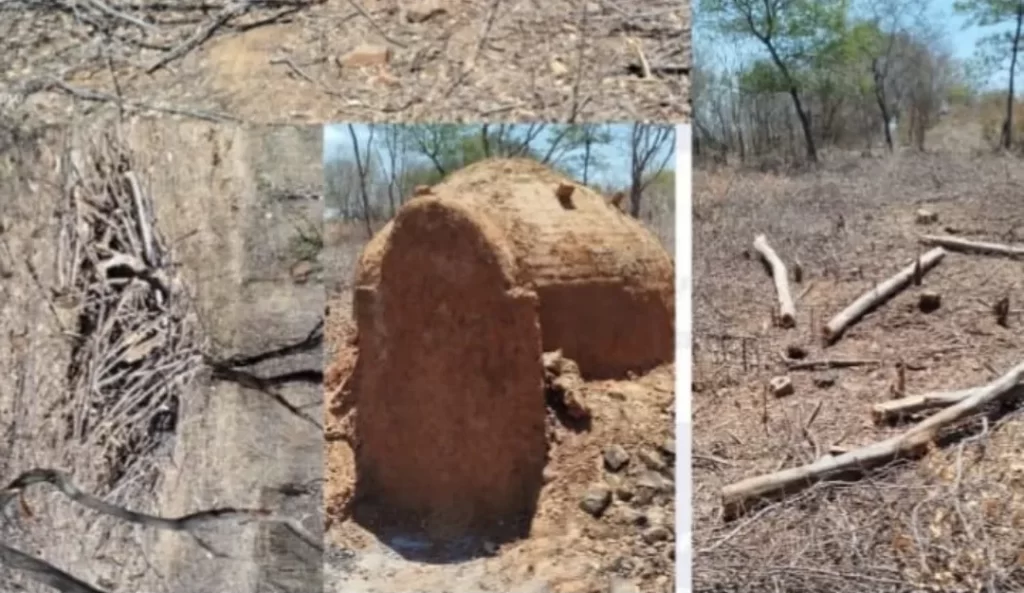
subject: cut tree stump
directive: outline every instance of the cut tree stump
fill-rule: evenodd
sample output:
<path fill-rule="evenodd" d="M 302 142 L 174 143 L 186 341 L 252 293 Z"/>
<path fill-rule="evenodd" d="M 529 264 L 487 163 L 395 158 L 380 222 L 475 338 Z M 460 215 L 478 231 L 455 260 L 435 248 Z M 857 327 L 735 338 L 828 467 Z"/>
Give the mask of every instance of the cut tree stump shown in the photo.
<path fill-rule="evenodd" d="M 996 243 L 973 241 L 957 237 L 932 235 L 922 235 L 919 240 L 923 244 L 943 247 L 950 250 L 967 253 L 995 255 L 1017 258 L 1024 257 L 1024 246 L 1000 244 Z"/>
<path fill-rule="evenodd" d="M 898 458 L 914 458 L 924 455 L 940 430 L 978 412 L 987 405 L 1015 392 L 1015 388 L 1024 378 L 1024 363 L 1021 363 L 999 378 L 985 386 L 974 389 L 970 395 L 953 405 L 923 420 L 902 434 L 840 455 L 823 457 L 810 464 L 748 479 L 726 486 L 722 491 L 723 516 L 728 520 L 736 518 L 762 501 L 777 499 L 803 490 L 820 481 L 863 472 Z"/>
<path fill-rule="evenodd" d="M 823 335 L 826 345 L 835 343 L 847 328 L 858 320 L 865 314 L 911 284 L 915 277 L 919 277 L 928 271 L 940 262 L 946 253 L 942 247 L 937 247 L 924 254 L 918 259 L 892 277 L 878 285 L 861 296 L 845 309 L 830 320 L 823 328 Z"/>
<path fill-rule="evenodd" d="M 768 243 L 764 234 L 756 236 L 753 245 L 755 249 L 770 266 L 779 302 L 779 326 L 785 328 L 792 328 L 796 326 L 796 316 L 794 303 L 789 288 L 787 267 Z"/>

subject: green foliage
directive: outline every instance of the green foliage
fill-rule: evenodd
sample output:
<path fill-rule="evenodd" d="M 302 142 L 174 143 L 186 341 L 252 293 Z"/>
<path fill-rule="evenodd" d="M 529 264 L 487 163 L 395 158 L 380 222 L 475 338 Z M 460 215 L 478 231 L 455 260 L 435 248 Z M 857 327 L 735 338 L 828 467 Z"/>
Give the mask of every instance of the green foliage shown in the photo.
<path fill-rule="evenodd" d="M 768 60 L 757 60 L 739 74 L 739 81 L 740 87 L 744 92 L 754 94 L 785 92 L 789 90 L 789 85 L 777 67 Z"/>
<path fill-rule="evenodd" d="M 981 67 L 992 71 L 1006 67 L 1006 63 L 1011 57 L 1020 4 L 1019 0 L 957 0 L 954 4 L 954 11 L 967 17 L 966 27 L 988 27 L 1012 25 L 1007 29 L 994 32 L 979 40 L 976 51 L 978 63 Z M 1017 68 L 1024 68 L 1021 64 L 1022 60 L 1018 60 Z M 1024 52 L 1024 47 L 1018 47 L 1018 52 Z"/>
<path fill-rule="evenodd" d="M 1015 19 L 1019 4 L 1019 0 L 956 0 L 953 4 L 954 11 L 968 17 L 967 26 L 989 26 L 1001 24 Z"/>
<path fill-rule="evenodd" d="M 977 91 L 967 83 L 959 82 L 950 85 L 946 95 L 947 101 L 952 105 L 966 106 L 974 102 L 977 96 Z"/>
<path fill-rule="evenodd" d="M 760 0 L 699 0 L 698 8 L 720 33 L 742 38 L 752 36 L 767 46 L 771 46 L 777 57 L 787 68 L 799 69 L 810 66 L 816 61 L 838 49 L 836 44 L 842 40 L 847 24 L 848 0 L 778 0 L 771 2 Z"/>

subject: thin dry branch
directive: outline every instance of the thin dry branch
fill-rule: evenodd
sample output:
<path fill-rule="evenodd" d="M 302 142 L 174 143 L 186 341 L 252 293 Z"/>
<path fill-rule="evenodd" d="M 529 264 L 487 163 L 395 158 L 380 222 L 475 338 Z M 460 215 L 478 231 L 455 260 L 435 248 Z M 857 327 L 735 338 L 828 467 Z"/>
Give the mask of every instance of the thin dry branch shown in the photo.
<path fill-rule="evenodd" d="M 1015 392 L 1014 387 L 1024 379 L 1024 363 L 1021 363 L 993 382 L 974 390 L 971 395 L 950 407 L 923 420 L 902 434 L 838 456 L 823 457 L 810 464 L 748 479 L 726 486 L 722 491 L 723 514 L 727 518 L 735 518 L 756 505 L 759 501 L 775 499 L 799 492 L 817 482 L 863 472 L 900 458 L 913 458 L 922 456 L 935 441 L 940 431 L 978 412 L 983 408 Z"/>
<path fill-rule="evenodd" d="M 796 326 L 796 317 L 795 308 L 788 284 L 788 273 L 785 265 L 768 243 L 765 235 L 761 234 L 756 237 L 753 244 L 754 248 L 768 263 L 771 269 L 779 303 L 779 325 L 784 328 L 791 328 Z"/>
<path fill-rule="evenodd" d="M 919 277 L 938 264 L 946 253 L 943 248 L 937 247 L 921 256 L 911 264 L 887 280 L 872 289 L 861 296 L 845 309 L 831 319 L 823 328 L 823 336 L 826 344 L 830 344 L 839 339 L 845 330 L 869 311 L 881 304 L 911 284 L 915 277 Z"/>
<path fill-rule="evenodd" d="M 881 364 L 881 361 L 874 359 L 828 359 L 826 360 L 796 361 L 787 361 L 786 365 L 789 370 L 820 370 L 836 368 L 849 368 L 863 366 L 877 366 Z"/>
<path fill-rule="evenodd" d="M 247 2 L 238 2 L 227 6 L 201 26 L 189 37 L 146 69 L 146 74 L 152 74 L 165 66 L 189 53 L 210 38 L 216 30 L 223 26 L 229 21 L 245 13 L 252 5 Z"/>
<path fill-rule="evenodd" d="M 969 253 L 1001 256 L 1015 258 L 1024 257 L 1024 246 L 1009 245 L 987 242 L 973 241 L 957 237 L 932 235 L 923 235 L 919 239 L 922 244 L 942 247 L 954 251 Z"/>

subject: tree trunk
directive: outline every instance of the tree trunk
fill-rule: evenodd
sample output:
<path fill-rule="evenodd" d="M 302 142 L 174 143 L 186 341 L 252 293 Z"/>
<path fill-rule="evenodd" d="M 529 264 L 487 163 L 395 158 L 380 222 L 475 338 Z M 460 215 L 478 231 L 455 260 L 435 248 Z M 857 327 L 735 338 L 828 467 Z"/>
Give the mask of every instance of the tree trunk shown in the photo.
<path fill-rule="evenodd" d="M 766 38 L 761 40 L 768 49 L 773 61 L 787 82 L 789 92 L 802 127 L 807 157 L 812 163 L 817 163 L 818 159 L 815 142 L 813 136 L 810 116 L 804 107 L 800 98 L 799 89 L 785 64 L 782 60 L 770 39 Z"/>
<path fill-rule="evenodd" d="M 1024 19 L 1024 0 L 1018 0 L 1017 10 L 1016 29 L 1013 39 L 1010 67 L 1006 111 L 1006 115 L 1002 137 L 1002 144 L 1005 149 L 1010 149 L 1012 146 L 1013 122 L 1014 93 L 1015 89 L 1015 74 L 1018 58 L 1019 47 Z"/>
<path fill-rule="evenodd" d="M 641 188 L 639 183 L 635 183 L 631 186 L 630 193 L 630 213 L 633 218 L 639 219 L 640 217 L 642 194 Z"/>
<path fill-rule="evenodd" d="M 593 141 L 592 137 L 588 134 L 590 133 L 586 131 L 587 135 L 584 140 L 584 153 L 583 174 L 583 178 L 582 180 L 584 185 L 588 185 L 589 181 L 589 168 L 591 157 L 591 153 Z"/>
<path fill-rule="evenodd" d="M 884 132 L 884 136 L 887 148 L 891 154 L 894 150 L 894 145 L 890 127 L 891 115 L 888 110 L 884 87 L 885 77 L 884 73 L 879 70 L 878 61 L 876 58 L 872 64 L 872 70 L 875 92 L 875 98 L 881 114 Z"/>

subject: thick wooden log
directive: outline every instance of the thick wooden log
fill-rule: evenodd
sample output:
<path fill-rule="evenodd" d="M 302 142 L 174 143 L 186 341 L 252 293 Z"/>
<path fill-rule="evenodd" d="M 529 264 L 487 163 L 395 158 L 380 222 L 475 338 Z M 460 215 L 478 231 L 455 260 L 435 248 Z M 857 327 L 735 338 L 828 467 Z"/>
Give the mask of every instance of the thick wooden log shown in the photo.
<path fill-rule="evenodd" d="M 879 424 L 896 421 L 903 417 L 934 409 L 945 408 L 957 404 L 975 393 L 978 388 L 960 390 L 944 392 L 932 392 L 890 400 L 876 404 L 872 408 L 872 412 L 875 422 Z M 1017 393 L 1024 392 L 1024 385 L 1017 385 L 1012 389 Z"/>
<path fill-rule="evenodd" d="M 937 435 L 938 431 L 978 412 L 986 406 L 1016 392 L 1015 388 L 1024 378 L 1024 363 L 1021 363 L 999 378 L 985 386 L 974 389 L 970 395 L 947 408 L 923 420 L 902 434 L 837 456 L 827 456 L 807 465 L 747 479 L 727 486 L 722 491 L 722 501 L 725 518 L 735 518 L 761 501 L 775 499 L 804 490 L 816 482 L 847 475 L 858 474 L 896 459 L 918 457 L 924 454 Z"/>
<path fill-rule="evenodd" d="M 967 253 L 994 255 L 1016 258 L 1024 257 L 1024 246 L 1009 245 L 987 242 L 974 241 L 952 236 L 924 235 L 920 237 L 920 242 L 927 245 L 944 247 L 949 250 Z"/>
<path fill-rule="evenodd" d="M 753 246 L 769 265 L 773 278 L 779 303 L 779 326 L 785 328 L 792 328 L 796 326 L 796 316 L 794 303 L 789 288 L 787 268 L 780 258 L 768 243 L 765 235 L 761 234 L 755 238 Z"/>
<path fill-rule="evenodd" d="M 939 263 L 946 254 L 944 248 L 938 247 L 923 255 L 917 260 L 893 276 L 862 295 L 844 310 L 832 318 L 823 328 L 823 336 L 826 344 L 835 343 L 847 328 L 861 318 L 866 313 L 889 299 L 897 293 L 909 286 L 917 274 L 922 275 Z"/>

